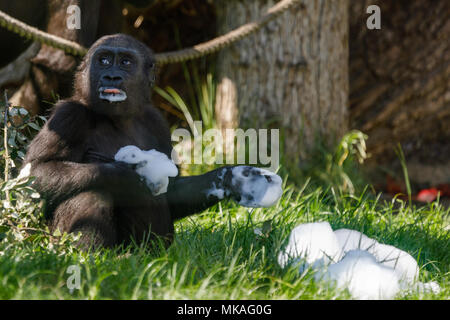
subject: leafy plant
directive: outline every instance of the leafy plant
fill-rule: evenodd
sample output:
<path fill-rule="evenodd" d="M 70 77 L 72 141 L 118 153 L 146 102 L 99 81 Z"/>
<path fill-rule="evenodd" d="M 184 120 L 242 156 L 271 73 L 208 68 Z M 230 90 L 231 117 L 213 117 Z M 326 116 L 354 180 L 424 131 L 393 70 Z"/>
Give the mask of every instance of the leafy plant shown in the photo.
<path fill-rule="evenodd" d="M 401 147 L 401 146 L 400 142 L 395 150 L 395 151 L 400 160 L 401 165 L 404 177 L 408 195 L 409 205 L 411 205 L 412 197 L 411 185 L 410 182 L 407 168 L 406 161 L 403 151 Z"/>
<path fill-rule="evenodd" d="M 23 173 L 26 169 L 18 177 L 7 181 L 2 182 L 0 190 L 1 197 L 0 208 L 0 239 L 7 238 L 10 242 L 27 238 L 29 232 L 33 232 L 45 227 L 42 225 L 43 217 L 43 202 L 40 196 L 32 187 L 33 179 L 28 175 Z"/>
<path fill-rule="evenodd" d="M 33 137 L 38 132 L 45 122 L 46 118 L 42 116 L 36 116 L 32 117 L 26 109 L 18 106 L 8 107 L 8 113 L 6 117 L 2 116 L 0 120 L 0 124 L 3 129 L 1 132 L 1 139 L 3 142 L 2 148 L 0 150 L 1 161 L 0 166 L 3 172 L 7 168 L 7 164 L 13 168 L 18 168 L 24 159 L 26 151 L 26 148 Z M 1 113 L 5 116 L 5 103 L 1 103 Z M 8 151 L 8 157 L 5 156 Z"/>
<path fill-rule="evenodd" d="M 212 72 L 208 72 L 204 78 L 200 78 L 198 70 L 194 63 L 189 70 L 187 63 L 183 63 L 183 68 L 188 90 L 188 102 L 184 99 L 173 88 L 169 86 L 164 89 L 157 87 L 154 88 L 155 92 L 176 108 L 180 110 L 183 114 L 194 138 L 199 136 L 202 130 L 217 129 L 214 110 L 216 86 Z M 198 174 L 214 167 L 214 165 L 209 165 L 205 163 L 214 163 L 214 159 L 204 159 L 203 163 L 199 165 L 195 164 L 181 164 L 181 171 L 185 173 L 194 174 Z M 194 148 L 194 139 L 191 144 L 181 145 L 183 152 L 191 153 Z M 203 141 L 201 146 L 203 156 L 203 151 L 206 146 L 207 142 Z M 201 129 L 197 124 L 201 123 Z"/>
<path fill-rule="evenodd" d="M 322 143 L 318 142 L 314 149 L 310 158 L 300 169 L 295 170 L 292 165 L 289 166 L 292 179 L 303 181 L 309 177 L 311 180 L 311 186 L 317 185 L 321 185 L 325 187 L 330 187 L 342 194 L 354 194 L 357 190 L 355 184 L 363 186 L 364 182 L 362 177 L 362 173 L 358 169 L 356 161 L 361 164 L 368 156 L 366 149 L 366 143 L 367 135 L 357 130 L 353 130 L 345 134 L 333 150 L 331 150 Z"/>
<path fill-rule="evenodd" d="M 11 178 L 9 168 L 19 168 L 24 160 L 27 145 L 35 134 L 40 130 L 47 118 L 40 116 L 31 117 L 27 110 L 21 107 L 7 107 L 3 102 L 1 122 L 2 127 L 1 136 L 3 144 L 0 150 L 1 159 L 0 165 L 4 174 L 2 180 L 0 177 L 0 243 L 6 245 L 5 250 L 10 246 L 29 243 L 48 249 L 53 249 L 57 246 L 72 250 L 70 243 L 78 237 L 71 235 L 51 234 L 44 222 L 44 208 L 45 204 L 40 195 L 33 187 L 34 178 L 30 176 L 30 165 L 26 165 L 15 178 Z"/>
<path fill-rule="evenodd" d="M 188 71 L 185 72 L 185 77 L 188 85 L 187 85 L 190 98 L 190 104 L 186 103 L 183 99 L 173 88 L 169 86 L 164 89 L 156 86 L 155 91 L 168 102 L 182 112 L 193 134 L 197 134 L 197 129 L 195 126 L 194 121 L 202 121 L 203 128 L 206 129 L 216 128 L 215 114 L 214 111 L 216 85 L 211 72 L 206 75 L 205 79 L 200 79 L 197 68 L 193 65 L 192 70 L 192 77 Z M 187 69 L 186 63 L 183 67 Z M 193 83 L 191 80 L 193 78 Z"/>

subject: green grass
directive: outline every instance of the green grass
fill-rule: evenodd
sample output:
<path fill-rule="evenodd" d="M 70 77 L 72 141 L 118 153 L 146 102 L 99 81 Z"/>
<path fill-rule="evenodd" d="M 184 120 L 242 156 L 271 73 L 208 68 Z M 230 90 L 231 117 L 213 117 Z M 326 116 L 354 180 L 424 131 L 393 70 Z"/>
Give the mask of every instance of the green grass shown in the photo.
<path fill-rule="evenodd" d="M 34 242 L 27 244 L 0 242 L 0 299 L 340 299 L 350 298 L 347 292 L 339 292 L 321 283 L 313 282 L 312 273 L 299 274 L 295 268 L 281 269 L 277 262 L 277 254 L 284 244 L 292 228 L 300 223 L 318 221 L 329 221 L 334 229 L 346 227 L 359 230 L 383 243 L 394 245 L 408 252 L 419 261 L 421 281 L 437 281 L 442 289 L 438 295 L 413 293 L 401 298 L 416 299 L 446 299 L 450 298 L 449 274 L 450 258 L 449 211 L 436 203 L 420 208 L 409 208 L 406 203 L 381 203 L 367 193 L 359 197 L 334 195 L 333 190 L 322 191 L 321 189 L 301 191 L 301 187 L 287 186 L 282 198 L 274 208 L 249 210 L 230 203 L 223 203 L 201 214 L 184 219 L 176 224 L 176 237 L 171 247 L 158 253 L 150 253 L 142 248 L 115 251 L 103 250 L 92 253 L 42 249 Z M 71 293 L 66 286 L 68 266 L 74 264 L 81 266 L 81 288 Z M 266 236 L 257 236 L 253 229 L 272 219 L 272 228 L 267 229 Z"/>

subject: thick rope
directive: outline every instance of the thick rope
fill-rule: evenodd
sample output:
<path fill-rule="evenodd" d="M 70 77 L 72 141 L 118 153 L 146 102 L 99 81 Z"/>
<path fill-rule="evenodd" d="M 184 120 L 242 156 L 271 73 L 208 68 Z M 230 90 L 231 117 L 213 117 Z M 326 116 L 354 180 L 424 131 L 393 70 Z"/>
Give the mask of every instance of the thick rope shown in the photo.
<path fill-rule="evenodd" d="M 245 24 L 238 28 L 211 40 L 186 49 L 158 54 L 156 54 L 156 58 L 159 64 L 177 63 L 188 60 L 199 58 L 205 55 L 211 54 L 231 45 L 249 35 L 259 30 L 268 23 L 300 2 L 300 0 L 282 0 L 269 9 L 259 20 Z"/>
<path fill-rule="evenodd" d="M 218 51 L 230 45 L 259 30 L 268 23 L 297 4 L 302 0 L 281 0 L 267 11 L 259 20 L 245 24 L 238 28 L 211 40 L 182 50 L 156 54 L 155 57 L 158 64 L 161 65 L 172 63 L 177 63 L 201 57 Z M 77 43 L 42 31 L 26 24 L 0 11 L 0 26 L 1 26 L 23 37 L 34 40 L 65 51 L 66 53 L 78 56 L 84 56 L 88 50 Z"/>
<path fill-rule="evenodd" d="M 49 46 L 63 50 L 67 53 L 77 56 L 84 56 L 88 50 L 77 43 L 42 31 L 36 28 L 26 24 L 8 15 L 2 11 L 0 11 L 0 26 L 1 26 L 23 37 L 49 45 Z"/>

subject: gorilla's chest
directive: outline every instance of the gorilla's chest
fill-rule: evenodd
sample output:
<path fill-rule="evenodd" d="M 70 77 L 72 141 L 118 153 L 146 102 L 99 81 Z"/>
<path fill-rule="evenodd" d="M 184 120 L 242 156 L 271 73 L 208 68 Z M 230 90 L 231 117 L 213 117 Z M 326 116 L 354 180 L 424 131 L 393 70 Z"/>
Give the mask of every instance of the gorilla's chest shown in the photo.
<path fill-rule="evenodd" d="M 158 149 L 159 142 L 155 136 L 146 128 L 137 124 L 124 128 L 118 128 L 108 124 L 109 123 L 99 123 L 90 130 L 90 133 L 87 139 L 84 158 L 86 162 L 94 162 L 112 160 L 119 149 L 128 145 L 133 145 L 138 147 L 143 150 Z"/>

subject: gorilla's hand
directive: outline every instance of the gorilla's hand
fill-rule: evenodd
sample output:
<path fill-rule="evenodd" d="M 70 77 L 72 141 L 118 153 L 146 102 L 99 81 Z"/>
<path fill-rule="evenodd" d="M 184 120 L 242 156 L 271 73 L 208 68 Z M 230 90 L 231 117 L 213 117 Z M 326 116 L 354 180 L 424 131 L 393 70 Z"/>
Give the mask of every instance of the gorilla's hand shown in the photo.
<path fill-rule="evenodd" d="M 149 188 L 154 196 L 161 194 L 166 193 L 169 183 L 169 177 L 176 177 L 178 174 L 178 170 L 175 164 L 167 155 L 154 149 L 145 151 L 133 145 L 129 145 L 119 149 L 113 158 L 117 161 L 122 161 L 130 164 L 134 164 L 134 169 L 138 174 L 144 178 Z"/>
<path fill-rule="evenodd" d="M 133 164 L 132 163 L 128 163 L 121 161 L 115 161 L 114 164 L 117 168 L 120 168 L 126 170 L 128 169 L 133 170 L 135 171 L 137 167 L 139 167 L 143 164 L 139 163 Z"/>
<path fill-rule="evenodd" d="M 117 161 L 112 163 L 104 164 L 102 172 L 109 177 L 105 187 L 111 191 L 115 198 L 119 200 L 123 199 L 125 203 L 131 201 L 136 202 L 147 201 L 152 195 L 143 178 L 135 172 L 135 165 Z"/>
<path fill-rule="evenodd" d="M 238 203 L 243 206 L 250 207 L 269 207 L 275 204 L 281 196 L 282 192 L 282 181 L 281 177 L 265 169 L 248 166 L 237 166 L 224 168 L 222 174 L 218 176 L 223 183 L 223 188 L 225 195 L 229 195 Z M 217 189 L 210 191 L 214 194 L 220 191 Z"/>
<path fill-rule="evenodd" d="M 248 166 L 226 166 L 208 172 L 203 175 L 172 178 L 168 188 L 167 197 L 170 208 L 172 219 L 175 220 L 185 217 L 194 213 L 200 212 L 226 198 L 230 198 L 242 205 L 248 207 L 267 207 L 275 204 L 281 195 L 282 191 L 281 186 L 282 181 L 279 176 L 267 170 Z"/>

